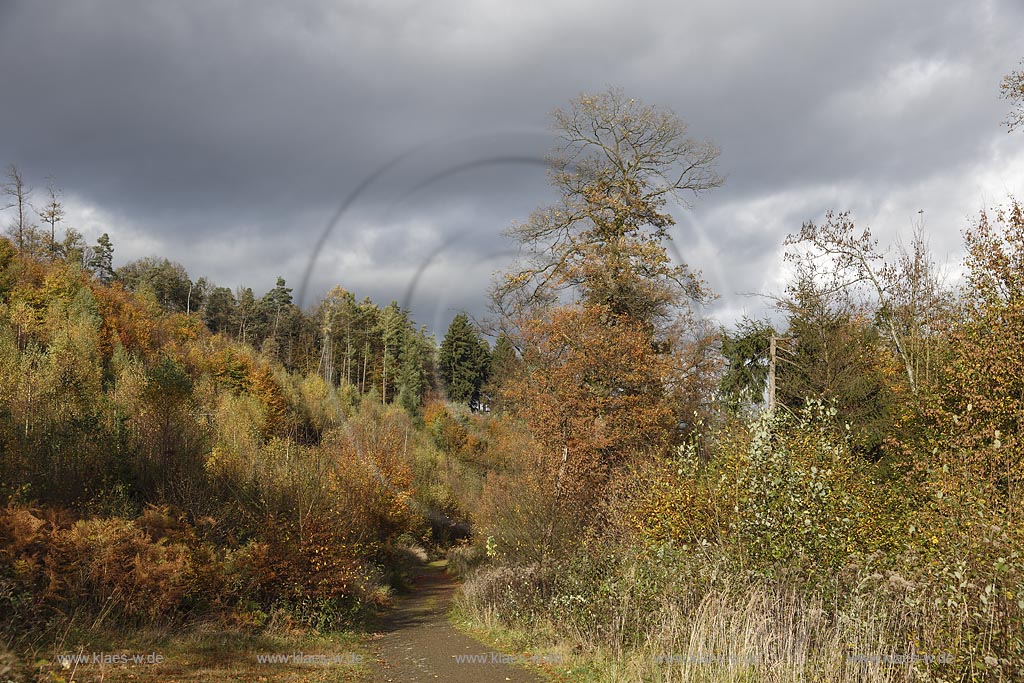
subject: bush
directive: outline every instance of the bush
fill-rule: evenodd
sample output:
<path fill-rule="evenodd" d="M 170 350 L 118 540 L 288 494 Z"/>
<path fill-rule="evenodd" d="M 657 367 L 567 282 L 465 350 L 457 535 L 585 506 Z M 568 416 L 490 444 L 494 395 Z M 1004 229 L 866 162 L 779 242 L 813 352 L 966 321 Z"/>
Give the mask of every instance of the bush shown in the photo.
<path fill-rule="evenodd" d="M 0 539 L 4 548 L 0 555 L 0 572 L 6 587 L 2 613 L 4 621 L 38 625 L 58 614 L 69 615 L 82 611 L 100 620 L 108 619 L 131 623 L 147 623 L 172 618 L 188 609 L 194 588 L 193 553 L 186 544 L 153 539 L 131 521 L 122 519 L 88 519 L 69 523 L 55 519 L 45 521 L 37 510 L 9 507 L 0 514 Z"/>
<path fill-rule="evenodd" d="M 749 449 L 749 460 L 737 483 L 741 493 L 734 528 L 743 560 L 751 570 L 766 577 L 789 576 L 816 586 L 834 577 L 852 555 L 869 553 L 886 541 L 886 533 L 891 533 L 894 520 L 884 518 L 880 500 L 873 490 L 869 467 L 853 455 L 849 436 L 836 433 L 831 423 L 836 409 L 811 401 L 796 419 L 783 414 L 760 418 L 754 426 Z"/>
<path fill-rule="evenodd" d="M 449 549 L 447 557 L 448 561 L 447 565 L 448 571 L 460 579 L 467 579 L 482 566 L 488 559 L 486 545 L 468 542 L 463 542 Z"/>
<path fill-rule="evenodd" d="M 138 519 L 96 518 L 77 520 L 31 508 L 9 507 L 0 512 L 0 623 L 7 633 L 17 624 L 19 634 L 54 626 L 54 620 L 83 619 L 94 627 L 104 622 L 120 626 L 175 623 L 190 615 L 219 613 L 226 617 L 257 605 L 264 613 L 283 608 L 301 623 L 319 628 L 333 628 L 364 615 L 366 607 L 381 604 L 381 573 L 358 555 L 359 550 L 322 521 L 308 521 L 300 534 L 295 526 L 268 524 L 263 539 L 231 547 L 203 540 L 208 530 L 190 525 L 167 508 L 148 508 Z"/>

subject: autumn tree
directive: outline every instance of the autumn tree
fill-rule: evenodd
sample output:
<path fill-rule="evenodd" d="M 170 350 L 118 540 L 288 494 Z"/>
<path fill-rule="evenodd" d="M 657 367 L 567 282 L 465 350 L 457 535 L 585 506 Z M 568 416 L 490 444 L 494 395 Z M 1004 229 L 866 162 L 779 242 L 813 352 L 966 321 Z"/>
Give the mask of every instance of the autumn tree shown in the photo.
<path fill-rule="evenodd" d="M 689 137 L 686 125 L 673 113 L 629 99 L 618 89 L 594 96 L 584 95 L 554 114 L 555 129 L 563 143 L 553 156 L 552 183 L 561 195 L 558 204 L 535 211 L 529 221 L 510 230 L 529 256 L 498 281 L 492 294 L 497 309 L 514 326 L 546 319 L 546 311 L 562 297 L 573 296 L 584 309 L 596 309 L 600 314 L 581 318 L 610 327 L 638 324 L 648 331 L 651 348 L 675 358 L 680 377 L 668 384 L 652 380 L 647 390 L 678 395 L 686 392 L 683 375 L 697 376 L 703 362 L 706 337 L 695 322 L 689 304 L 711 297 L 702 280 L 684 264 L 674 264 L 668 253 L 669 229 L 675 222 L 667 204 L 674 199 L 686 207 L 689 200 L 723 182 L 714 169 L 719 152 L 714 144 Z"/>
<path fill-rule="evenodd" d="M 882 250 L 868 228 L 858 230 L 848 212 L 836 213 L 830 211 L 822 223 L 806 222 L 797 234 L 789 236 L 785 242 L 788 247 L 807 247 L 787 251 L 787 260 L 794 261 L 814 262 L 822 266 L 815 272 L 825 275 L 824 288 L 835 291 L 841 290 L 855 294 L 859 290 L 865 294 L 875 311 L 879 329 L 899 361 L 911 394 L 918 394 L 921 371 L 927 371 L 924 357 L 927 352 L 927 330 L 936 328 L 936 323 L 945 317 L 943 290 L 920 225 L 915 231 L 909 248 L 901 246 L 895 259 L 887 258 L 887 252 Z"/>
<path fill-rule="evenodd" d="M 848 212 L 828 212 L 823 223 L 805 222 L 799 232 L 786 238 L 786 259 L 795 264 L 797 275 L 779 305 L 788 315 L 791 339 L 779 347 L 779 388 L 786 404 L 795 407 L 809 398 L 823 398 L 837 402 L 839 422 L 848 424 L 862 452 L 880 458 L 882 443 L 915 420 L 949 351 L 949 333 L 953 296 L 944 284 L 928 246 L 922 222 L 915 225 L 908 244 L 898 239 L 894 248 L 882 249 L 868 228 L 858 228 Z"/>
<path fill-rule="evenodd" d="M 138 292 L 146 291 L 166 312 L 186 312 L 189 306 L 191 292 L 193 285 L 185 268 L 182 264 L 163 258 L 146 257 L 126 264 L 117 269 L 116 277 L 129 291 Z"/>
<path fill-rule="evenodd" d="M 612 321 L 606 308 L 569 306 L 553 310 L 549 317 L 528 322 L 524 331 L 523 363 L 529 371 L 508 383 L 504 393 L 515 414 L 525 419 L 540 442 L 556 449 L 555 492 L 596 494 L 611 471 L 632 455 L 657 452 L 670 445 L 676 415 L 665 388 L 673 381 L 674 359 L 651 344 L 649 329 L 641 322 L 622 315 Z"/>
<path fill-rule="evenodd" d="M 665 248 L 674 219 L 667 209 L 669 199 L 683 202 L 723 183 L 714 166 L 720 151 L 714 144 L 689 138 L 686 125 L 674 113 L 643 104 L 614 89 L 599 95 L 582 95 L 566 110 L 558 110 L 552 115 L 561 145 L 552 158 L 551 182 L 562 196 L 557 204 L 534 211 L 528 221 L 509 230 L 512 237 L 521 244 L 529 256 L 498 282 L 492 296 L 500 313 L 513 320 L 533 306 L 553 303 L 561 291 L 575 290 L 587 305 L 606 305 L 612 313 L 647 321 L 668 317 L 682 296 L 703 299 L 707 294 L 699 278 L 683 264 L 673 264 Z"/>
<path fill-rule="evenodd" d="M 16 275 L 12 268 L 16 258 L 16 251 L 13 244 L 6 238 L 0 236 L 0 300 L 4 300 L 16 282 Z"/>
<path fill-rule="evenodd" d="M 203 312 L 203 319 L 210 331 L 219 334 L 230 334 L 233 330 L 233 322 L 236 312 L 237 303 L 233 294 L 228 287 L 214 287 L 208 296 L 206 300 Z"/>
<path fill-rule="evenodd" d="M 1004 98 L 1010 101 L 1014 108 L 1008 116 L 1006 122 L 1009 132 L 1024 124 L 1024 69 L 1016 71 L 1013 71 L 1004 78 L 1001 84 L 1001 93 Z"/>
<path fill-rule="evenodd" d="M 584 95 L 553 115 L 562 144 L 553 156 L 551 179 L 561 198 L 555 205 L 535 211 L 527 222 L 510 230 L 527 256 L 496 283 L 492 297 L 506 329 L 515 331 L 523 368 L 503 391 L 513 415 L 525 421 L 540 446 L 530 470 L 538 473 L 542 494 L 552 502 L 544 538 L 577 538 L 580 527 L 593 523 L 608 484 L 636 458 L 657 458 L 679 439 L 681 424 L 694 425 L 694 409 L 712 397 L 707 386 L 708 335 L 690 306 L 711 296 L 697 273 L 669 258 L 670 199 L 682 204 L 723 182 L 714 169 L 719 150 L 712 144 L 689 138 L 685 124 L 673 113 L 628 98 L 619 90 L 594 96 Z"/>
<path fill-rule="evenodd" d="M 87 246 L 81 233 L 72 227 L 68 227 L 65 231 L 65 235 L 58 247 L 58 254 L 68 263 L 86 267 L 85 258 L 87 250 Z"/>
<path fill-rule="evenodd" d="M 946 478 L 947 492 L 953 494 L 968 484 L 992 506 L 1019 504 L 1024 471 L 1024 443 L 1020 437 L 1024 421 L 1024 235 L 1024 205 L 1014 198 L 1006 208 L 983 213 L 965 233 L 967 274 L 958 323 L 952 331 L 953 356 L 937 384 L 937 403 L 925 421 L 931 440 L 927 448 L 939 461 L 931 464 L 952 475 Z"/>

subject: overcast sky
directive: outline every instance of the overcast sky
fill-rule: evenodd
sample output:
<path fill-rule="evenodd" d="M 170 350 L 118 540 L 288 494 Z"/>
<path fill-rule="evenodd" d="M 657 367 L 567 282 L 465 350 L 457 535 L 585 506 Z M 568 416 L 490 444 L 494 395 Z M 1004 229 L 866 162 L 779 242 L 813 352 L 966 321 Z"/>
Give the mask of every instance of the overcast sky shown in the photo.
<path fill-rule="evenodd" d="M 298 291 L 304 272 L 313 265 L 304 303 L 310 304 L 335 284 L 382 303 L 397 299 L 437 333 L 459 308 L 482 315 L 490 276 L 514 258 L 502 230 L 553 198 L 541 159 L 552 143 L 549 112 L 580 94 L 618 85 L 631 97 L 672 109 L 688 123 L 691 135 L 716 141 L 726 184 L 676 213 L 675 243 L 679 256 L 700 270 L 721 297 L 710 313 L 725 322 L 763 310 L 764 301 L 747 293 L 780 291 L 782 280 L 781 243 L 785 235 L 830 209 L 847 210 L 887 242 L 923 215 L 936 254 L 955 267 L 960 257 L 960 232 L 980 209 L 1024 196 L 1024 131 L 1006 134 L 1007 101 L 999 99 L 999 81 L 1024 58 L 1024 3 L 1012 0 L 937 3 L 933 0 L 610 2 L 597 1 L 353 2 L 338 0 L 159 2 L 0 0 L 0 162 L 17 164 L 42 195 L 48 173 L 63 187 L 71 225 L 92 241 L 104 231 L 114 240 L 116 265 L 147 255 L 165 256 L 222 285 L 266 291 L 280 274 Z M 330 227 L 318 257 L 313 247 Z"/>

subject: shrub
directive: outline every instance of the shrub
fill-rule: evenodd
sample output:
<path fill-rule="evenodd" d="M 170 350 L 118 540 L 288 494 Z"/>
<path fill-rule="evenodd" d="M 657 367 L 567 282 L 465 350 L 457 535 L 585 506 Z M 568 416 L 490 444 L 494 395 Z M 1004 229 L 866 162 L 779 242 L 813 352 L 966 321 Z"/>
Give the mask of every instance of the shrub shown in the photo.
<path fill-rule="evenodd" d="M 465 541 L 449 549 L 447 556 L 447 565 L 448 571 L 460 579 L 467 579 L 487 561 L 487 545 Z"/>
<path fill-rule="evenodd" d="M 741 493 L 735 530 L 745 559 L 753 570 L 769 577 L 777 577 L 783 572 L 817 583 L 833 577 L 851 554 L 870 552 L 879 540 L 876 533 L 888 521 L 878 518 L 879 509 L 873 505 L 870 477 L 866 466 L 852 454 L 848 437 L 837 434 L 829 423 L 836 413 L 834 408 L 811 402 L 796 419 L 783 415 L 761 418 L 754 426 L 747 469 L 741 474 L 738 483 Z"/>
<path fill-rule="evenodd" d="M 69 615 L 82 610 L 100 620 L 110 618 L 136 623 L 172 618 L 186 609 L 192 581 L 192 556 L 185 544 L 154 541 L 128 519 L 91 519 L 62 524 L 59 520 L 44 521 L 37 510 L 9 507 L 0 514 L 0 535 L 5 549 L 0 554 L 0 573 L 7 587 L 8 601 L 2 606 L 4 621 L 21 620 L 30 625 L 37 625 L 56 614 Z"/>

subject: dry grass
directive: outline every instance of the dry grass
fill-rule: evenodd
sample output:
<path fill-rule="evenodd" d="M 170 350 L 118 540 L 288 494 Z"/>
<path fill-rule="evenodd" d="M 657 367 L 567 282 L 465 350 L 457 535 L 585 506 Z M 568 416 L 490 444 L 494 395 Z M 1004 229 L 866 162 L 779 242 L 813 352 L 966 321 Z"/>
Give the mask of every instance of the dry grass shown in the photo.
<path fill-rule="evenodd" d="M 507 567 L 496 572 L 484 570 L 466 583 L 456 606 L 461 619 L 482 637 L 522 650 L 536 648 L 562 656 L 561 674 L 569 680 L 612 682 L 706 683 L 835 681 L 841 683 L 922 680 L 925 654 L 912 642 L 900 642 L 901 636 L 911 630 L 910 613 L 890 597 L 851 596 L 844 605 L 829 605 L 819 596 L 804 596 L 793 590 L 752 585 L 741 588 L 713 588 L 694 600 L 666 594 L 652 615 L 643 615 L 648 626 L 630 646 L 622 636 L 638 616 L 627 613 L 640 603 L 622 599 L 619 614 L 608 623 L 594 624 L 591 630 L 566 628 L 565 621 L 549 613 L 513 623 L 494 601 L 494 578 L 509 571 Z"/>
<path fill-rule="evenodd" d="M 370 673 L 372 658 L 355 635 L 344 633 L 325 636 L 302 633 L 255 634 L 200 626 L 174 634 L 152 630 L 127 637 L 115 634 L 106 637 L 94 631 L 84 632 L 80 637 L 74 635 L 46 651 L 36 653 L 33 666 L 23 668 L 22 680 L 57 682 L 156 682 L 257 681 L 269 683 L 361 683 L 372 680 Z M 89 655 L 93 653 L 159 655 L 161 662 L 76 664 L 60 661 L 63 655 Z M 353 655 L 352 663 L 260 663 L 256 655 L 285 655 L 298 652 L 308 655 Z M 362 658 L 362 663 L 356 663 L 355 654 Z"/>

